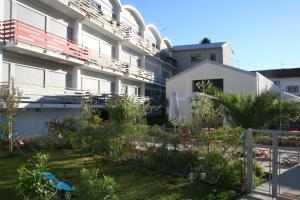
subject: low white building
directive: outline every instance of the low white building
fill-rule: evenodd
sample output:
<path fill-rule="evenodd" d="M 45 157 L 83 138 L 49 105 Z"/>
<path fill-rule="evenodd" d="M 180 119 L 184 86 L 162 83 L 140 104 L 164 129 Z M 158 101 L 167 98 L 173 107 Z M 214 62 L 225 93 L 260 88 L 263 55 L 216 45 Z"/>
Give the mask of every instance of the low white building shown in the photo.
<path fill-rule="evenodd" d="M 285 68 L 281 69 L 275 69 L 263 70 L 257 71 L 274 82 L 281 90 L 292 94 L 298 96 L 300 96 L 300 68 Z"/>
<path fill-rule="evenodd" d="M 192 116 L 191 111 L 191 105 L 190 98 L 197 89 L 195 86 L 198 81 L 205 81 L 209 80 L 212 84 L 225 92 L 237 94 L 243 93 L 243 95 L 247 95 L 251 93 L 255 95 L 260 93 L 263 91 L 273 89 L 278 91 L 277 86 L 270 80 L 265 77 L 259 73 L 255 72 L 251 72 L 239 69 L 226 65 L 220 63 L 207 60 L 196 65 L 174 76 L 167 80 L 166 87 L 166 96 L 170 103 L 173 93 L 178 93 L 179 115 L 186 117 L 187 119 L 191 119 Z"/>

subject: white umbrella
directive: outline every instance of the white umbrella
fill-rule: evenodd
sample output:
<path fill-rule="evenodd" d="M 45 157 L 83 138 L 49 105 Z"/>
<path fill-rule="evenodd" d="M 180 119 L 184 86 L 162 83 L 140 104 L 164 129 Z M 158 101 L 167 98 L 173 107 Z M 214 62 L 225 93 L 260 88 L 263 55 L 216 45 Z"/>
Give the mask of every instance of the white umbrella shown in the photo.
<path fill-rule="evenodd" d="M 179 107 L 178 96 L 178 92 L 176 91 L 177 92 L 173 92 L 171 95 L 170 99 L 169 114 L 170 119 L 175 119 L 179 117 Z"/>

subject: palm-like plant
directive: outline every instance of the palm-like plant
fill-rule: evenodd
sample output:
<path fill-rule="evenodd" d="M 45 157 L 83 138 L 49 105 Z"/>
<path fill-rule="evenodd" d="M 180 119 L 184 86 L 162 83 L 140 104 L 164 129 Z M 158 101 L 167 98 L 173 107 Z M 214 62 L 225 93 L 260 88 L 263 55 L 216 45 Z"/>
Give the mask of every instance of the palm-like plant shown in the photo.
<path fill-rule="evenodd" d="M 266 91 L 256 96 L 252 95 L 249 95 L 245 97 L 241 94 L 239 95 L 231 94 L 220 92 L 217 93 L 218 102 L 225 106 L 225 110 L 231 119 L 231 123 L 236 126 L 240 126 L 244 128 L 280 128 L 280 122 L 283 121 L 293 122 L 299 119 L 300 113 L 300 107 L 299 103 L 287 101 L 281 99 L 280 94 L 268 91 Z"/>

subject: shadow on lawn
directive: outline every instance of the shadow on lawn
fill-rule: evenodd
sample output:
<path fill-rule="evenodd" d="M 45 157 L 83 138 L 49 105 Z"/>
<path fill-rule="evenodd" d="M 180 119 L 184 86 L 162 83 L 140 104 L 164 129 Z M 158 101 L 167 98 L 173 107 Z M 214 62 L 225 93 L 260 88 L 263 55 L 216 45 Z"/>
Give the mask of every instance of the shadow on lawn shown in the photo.
<path fill-rule="evenodd" d="M 192 183 L 186 179 L 174 177 L 128 164 L 117 161 L 113 161 L 104 159 L 100 156 L 95 156 L 88 154 L 75 153 L 70 150 L 56 150 L 49 152 L 50 158 L 49 168 L 59 177 L 75 185 L 76 187 L 81 168 L 99 168 L 100 172 L 101 173 L 112 176 L 120 186 L 120 199 L 172 199 L 206 199 L 206 195 L 212 193 L 213 188 L 207 185 Z M 35 155 L 33 151 L 24 150 L 21 155 L 7 158 L 0 158 L 0 199 L 11 200 L 17 199 L 15 192 L 15 187 L 17 180 L 17 174 L 16 170 L 22 165 L 26 163 L 29 158 Z M 0 151 L 6 151 L 1 146 L 0 144 Z M 43 153 L 47 153 L 46 151 L 42 151 Z M 235 197 L 231 199 L 236 199 L 236 195 Z"/>

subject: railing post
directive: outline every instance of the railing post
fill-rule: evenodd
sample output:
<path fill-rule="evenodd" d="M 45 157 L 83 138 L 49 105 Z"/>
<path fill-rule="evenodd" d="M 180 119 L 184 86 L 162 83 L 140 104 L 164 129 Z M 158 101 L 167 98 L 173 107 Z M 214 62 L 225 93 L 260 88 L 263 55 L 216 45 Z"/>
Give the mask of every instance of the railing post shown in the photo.
<path fill-rule="evenodd" d="M 252 129 L 248 129 L 246 133 L 246 169 L 246 188 L 248 193 L 251 193 L 253 190 L 253 133 Z"/>
<path fill-rule="evenodd" d="M 273 133 L 272 136 L 272 146 L 273 150 L 272 159 L 272 167 L 273 165 L 272 174 L 272 196 L 273 198 L 277 198 L 277 194 L 278 178 L 278 145 L 278 135 L 277 133 Z"/>

